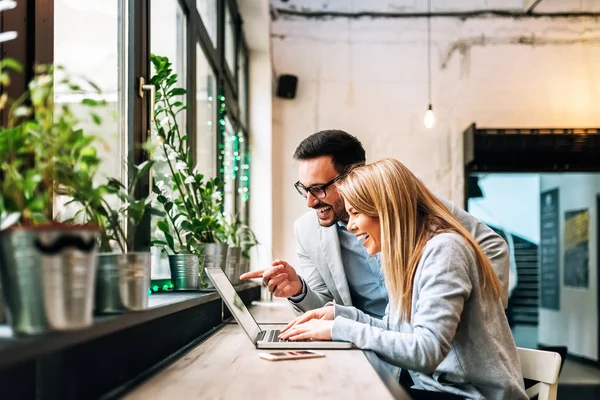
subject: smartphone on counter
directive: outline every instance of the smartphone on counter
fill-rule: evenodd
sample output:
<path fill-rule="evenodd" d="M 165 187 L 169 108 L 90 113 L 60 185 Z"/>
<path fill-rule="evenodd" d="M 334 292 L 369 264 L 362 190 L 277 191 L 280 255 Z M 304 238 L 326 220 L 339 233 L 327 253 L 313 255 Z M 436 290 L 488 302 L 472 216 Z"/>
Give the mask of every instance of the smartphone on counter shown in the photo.
<path fill-rule="evenodd" d="M 323 353 L 307 350 L 299 350 L 295 351 L 268 352 L 259 352 L 259 357 L 270 361 L 291 360 L 309 358 L 316 358 L 325 357 L 325 354 Z"/>

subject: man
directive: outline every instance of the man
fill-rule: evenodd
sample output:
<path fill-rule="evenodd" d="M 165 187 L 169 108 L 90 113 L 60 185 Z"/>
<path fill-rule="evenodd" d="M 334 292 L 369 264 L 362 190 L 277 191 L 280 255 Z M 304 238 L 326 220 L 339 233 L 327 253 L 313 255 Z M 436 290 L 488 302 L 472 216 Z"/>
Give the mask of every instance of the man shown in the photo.
<path fill-rule="evenodd" d="M 241 276 L 243 280 L 262 277 L 269 290 L 277 297 L 287 298 L 298 313 L 321 307 L 333 300 L 340 304 L 353 306 L 374 317 L 383 318 L 388 300 L 387 292 L 378 256 L 369 256 L 359 240 L 345 228 L 348 219 L 343 200 L 333 185 L 354 165 L 366 163 L 365 151 L 358 139 L 344 131 L 336 130 L 324 130 L 316 133 L 303 140 L 295 151 L 294 158 L 298 162 L 299 178 L 295 185 L 296 189 L 306 200 L 306 205 L 314 210 L 306 213 L 295 222 L 297 253 L 300 263 L 300 275 L 286 261 L 274 260 L 271 268 L 247 273 Z M 503 239 L 487 226 L 457 206 L 442 199 L 444 203 L 465 228 L 470 231 L 490 260 L 503 285 L 502 303 L 507 308 L 509 259 L 508 248 Z"/>

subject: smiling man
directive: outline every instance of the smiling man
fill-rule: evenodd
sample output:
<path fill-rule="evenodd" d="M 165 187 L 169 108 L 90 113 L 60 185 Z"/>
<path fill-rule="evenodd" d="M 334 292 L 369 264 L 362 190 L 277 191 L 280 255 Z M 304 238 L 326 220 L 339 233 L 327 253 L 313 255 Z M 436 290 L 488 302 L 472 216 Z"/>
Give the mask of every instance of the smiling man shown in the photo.
<path fill-rule="evenodd" d="M 358 238 L 346 228 L 348 217 L 343 200 L 336 190 L 335 184 L 352 166 L 366 163 L 365 151 L 358 139 L 344 131 L 336 130 L 324 130 L 316 133 L 303 140 L 295 151 L 294 158 L 298 163 L 299 179 L 294 185 L 299 194 L 304 198 L 308 207 L 312 209 L 295 222 L 295 230 L 297 253 L 300 262 L 298 275 L 296 269 L 283 260 L 275 260 L 270 268 L 243 274 L 240 279 L 262 278 L 270 291 L 277 297 L 288 298 L 298 313 L 321 307 L 333 300 L 342 305 L 351 305 L 374 317 L 380 318 L 384 315 L 388 297 L 378 255 L 369 255 L 367 250 L 362 244 L 364 237 Z M 503 239 L 487 226 L 460 208 L 449 202 L 441 199 L 458 220 L 473 236 L 490 260 L 503 285 L 502 299 L 505 309 L 507 304 L 509 260 L 508 248 Z"/>

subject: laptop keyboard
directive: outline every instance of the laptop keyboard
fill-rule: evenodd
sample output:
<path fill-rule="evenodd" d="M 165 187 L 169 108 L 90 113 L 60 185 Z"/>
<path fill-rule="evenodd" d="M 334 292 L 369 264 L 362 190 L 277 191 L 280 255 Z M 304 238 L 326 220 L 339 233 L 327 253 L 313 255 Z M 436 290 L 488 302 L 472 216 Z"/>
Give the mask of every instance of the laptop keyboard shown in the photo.
<path fill-rule="evenodd" d="M 290 340 L 280 340 L 278 337 L 280 333 L 280 330 L 270 330 L 266 331 L 262 331 L 260 336 L 259 337 L 259 341 L 266 342 L 287 342 Z M 296 342 L 305 342 L 310 340 L 299 340 Z"/>
<path fill-rule="evenodd" d="M 264 341 L 269 342 L 278 342 L 280 341 L 278 337 L 280 333 L 280 330 L 270 330 L 266 332 L 264 340 Z"/>

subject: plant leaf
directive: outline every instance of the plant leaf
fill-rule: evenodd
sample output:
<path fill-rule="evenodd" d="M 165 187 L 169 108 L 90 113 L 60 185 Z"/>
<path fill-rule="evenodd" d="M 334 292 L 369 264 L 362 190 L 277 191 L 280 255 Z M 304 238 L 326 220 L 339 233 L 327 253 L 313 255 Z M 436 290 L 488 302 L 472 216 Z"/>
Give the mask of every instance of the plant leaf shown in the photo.
<path fill-rule="evenodd" d="M 157 226 L 163 233 L 168 234 L 169 232 L 169 227 L 167 222 L 165 221 L 158 221 L 157 224 Z"/>
<path fill-rule="evenodd" d="M 18 72 L 22 72 L 22 67 L 20 63 L 16 60 L 12 58 L 5 58 L 1 61 L 0 65 L 0 69 L 6 67 Z"/>
<path fill-rule="evenodd" d="M 95 113 L 91 113 L 91 116 L 93 121 L 96 125 L 100 125 L 102 124 L 102 120 L 100 116 L 99 115 Z"/>
<path fill-rule="evenodd" d="M 9 215 L 4 215 L 2 216 L 2 220 L 0 222 L 0 230 L 6 229 L 7 228 L 17 223 L 21 217 L 21 214 L 18 212 L 15 212 L 11 213 L 7 214 Z"/>
<path fill-rule="evenodd" d="M 182 88 L 174 88 L 168 92 L 168 96 L 177 96 L 186 94 L 186 90 Z"/>
<path fill-rule="evenodd" d="M 165 233 L 165 237 L 168 244 L 171 249 L 175 252 L 175 249 L 173 237 L 172 235 L 166 232 Z"/>

